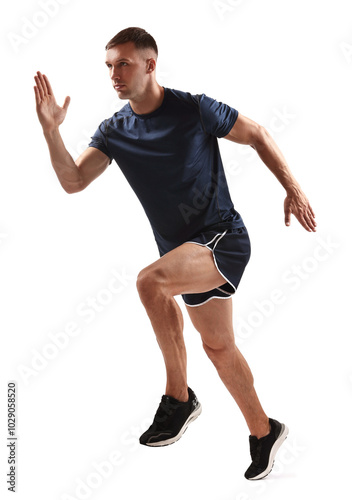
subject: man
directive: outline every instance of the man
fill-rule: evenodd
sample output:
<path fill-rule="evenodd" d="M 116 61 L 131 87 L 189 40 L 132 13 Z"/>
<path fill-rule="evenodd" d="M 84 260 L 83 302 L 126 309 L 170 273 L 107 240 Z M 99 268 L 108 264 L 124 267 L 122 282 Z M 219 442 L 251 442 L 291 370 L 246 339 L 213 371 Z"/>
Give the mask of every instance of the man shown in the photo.
<path fill-rule="evenodd" d="M 167 376 L 166 389 L 151 426 L 140 438 L 140 443 L 149 446 L 164 446 L 178 441 L 189 424 L 201 414 L 201 405 L 187 383 L 186 352 L 183 336 L 183 315 L 174 297 L 181 294 L 194 327 L 200 332 L 205 351 L 217 369 L 220 377 L 238 405 L 248 425 L 252 462 L 245 474 L 246 479 L 261 479 L 271 471 L 276 452 L 287 436 L 287 426 L 267 416 L 261 405 L 253 385 L 253 376 L 245 360 L 235 344 L 232 320 L 232 300 L 250 256 L 250 241 L 243 220 L 232 204 L 219 151 L 217 137 L 252 146 L 288 193 L 284 203 L 285 223 L 289 225 L 292 212 L 307 231 L 315 231 L 315 216 L 306 197 L 288 167 L 283 156 L 267 131 L 261 126 L 240 114 L 234 108 L 203 95 L 195 95 L 163 87 L 156 82 L 157 46 L 152 36 L 140 28 L 127 28 L 116 35 L 106 46 L 106 63 L 113 86 L 119 97 L 129 101 L 122 109 L 100 124 L 87 149 L 74 161 L 67 151 L 59 132 L 59 126 L 65 118 L 70 99 L 66 97 L 62 108 L 57 105 L 48 78 L 39 72 L 35 77 L 36 110 L 49 148 L 52 164 L 62 186 L 68 194 L 84 190 L 115 159 L 141 202 L 151 225 L 160 255 L 159 259 L 141 271 L 137 279 L 138 293 L 149 317 L 165 361 Z M 137 223 L 133 220 L 131 231 Z"/>

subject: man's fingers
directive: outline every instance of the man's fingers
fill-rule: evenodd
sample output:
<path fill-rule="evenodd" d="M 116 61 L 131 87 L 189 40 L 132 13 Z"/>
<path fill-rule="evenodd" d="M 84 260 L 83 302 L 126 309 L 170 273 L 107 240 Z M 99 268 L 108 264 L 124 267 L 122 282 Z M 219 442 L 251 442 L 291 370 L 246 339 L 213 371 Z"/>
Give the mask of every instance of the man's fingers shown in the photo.
<path fill-rule="evenodd" d="M 308 211 L 304 212 L 303 213 L 302 211 L 295 214 L 294 214 L 300 223 L 306 230 L 310 232 L 312 231 L 316 231 L 315 226 L 315 222 L 310 215 Z"/>
<path fill-rule="evenodd" d="M 46 97 L 48 94 L 48 90 L 45 79 L 44 78 L 40 71 L 38 71 L 38 76 L 40 81 L 43 88 L 44 94 Z"/>
<path fill-rule="evenodd" d="M 46 75 L 44 74 L 43 73 L 43 78 L 45 82 L 47 88 L 48 94 L 53 96 L 54 95 L 52 89 L 51 85 Z"/>
<path fill-rule="evenodd" d="M 39 93 L 41 99 L 44 99 L 44 91 L 40 80 L 38 76 L 36 76 L 34 77 Z"/>
<path fill-rule="evenodd" d="M 51 87 L 49 82 L 47 78 L 39 71 L 37 73 L 38 82 L 39 81 L 43 92 L 43 96 L 46 97 L 50 95 L 53 95 Z"/>
<path fill-rule="evenodd" d="M 308 204 L 308 209 L 312 217 L 315 218 L 315 214 L 311 206 L 309 205 Z"/>
<path fill-rule="evenodd" d="M 316 231 L 316 227 L 315 229 L 316 224 L 314 220 L 310 214 L 311 213 L 307 213 L 305 216 L 305 221 L 308 226 L 309 227 L 311 231 L 315 232 Z"/>
<path fill-rule="evenodd" d="M 305 215 L 303 212 L 299 212 L 295 214 L 294 214 L 299 223 L 308 231 L 310 231 L 311 230 L 305 217 Z"/>
<path fill-rule="evenodd" d="M 308 202 L 308 205 L 304 214 L 304 217 L 306 222 L 312 231 L 316 231 L 316 226 L 317 224 L 315 220 L 315 215 L 312 208 Z"/>

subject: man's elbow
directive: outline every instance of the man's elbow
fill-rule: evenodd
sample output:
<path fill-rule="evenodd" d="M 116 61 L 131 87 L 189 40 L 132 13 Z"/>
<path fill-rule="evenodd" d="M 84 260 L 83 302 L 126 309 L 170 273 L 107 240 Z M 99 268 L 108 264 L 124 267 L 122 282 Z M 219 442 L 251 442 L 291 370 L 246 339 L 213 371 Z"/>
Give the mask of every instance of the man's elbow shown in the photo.
<path fill-rule="evenodd" d="M 62 186 L 66 193 L 71 194 L 73 194 L 84 190 L 86 186 L 84 185 L 82 181 L 74 183 L 61 183 Z"/>

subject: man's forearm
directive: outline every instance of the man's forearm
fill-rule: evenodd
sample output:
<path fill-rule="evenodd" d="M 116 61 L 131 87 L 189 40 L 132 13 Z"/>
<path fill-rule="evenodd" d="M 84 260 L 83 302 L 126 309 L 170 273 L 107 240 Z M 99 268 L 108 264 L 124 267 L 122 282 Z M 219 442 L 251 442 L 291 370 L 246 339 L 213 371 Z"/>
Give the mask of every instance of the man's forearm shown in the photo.
<path fill-rule="evenodd" d="M 51 131 L 44 131 L 44 136 L 48 145 L 52 165 L 63 188 L 69 193 L 80 191 L 82 184 L 82 178 L 79 169 L 65 147 L 63 140 L 58 129 L 55 129 Z"/>
<path fill-rule="evenodd" d="M 266 129 L 262 128 L 262 132 L 256 142 L 252 147 L 256 150 L 260 158 L 269 169 L 277 178 L 288 193 L 301 190 L 300 186 L 290 170 L 284 157 L 280 150 L 271 136 Z"/>

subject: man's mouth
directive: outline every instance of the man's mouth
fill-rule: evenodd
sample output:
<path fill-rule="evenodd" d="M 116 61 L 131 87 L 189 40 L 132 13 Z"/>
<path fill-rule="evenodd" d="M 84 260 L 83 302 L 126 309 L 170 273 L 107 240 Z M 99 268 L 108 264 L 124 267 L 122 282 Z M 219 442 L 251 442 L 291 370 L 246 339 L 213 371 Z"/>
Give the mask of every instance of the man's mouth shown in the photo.
<path fill-rule="evenodd" d="M 123 84 L 115 84 L 114 87 L 116 90 L 119 90 L 126 85 Z"/>

